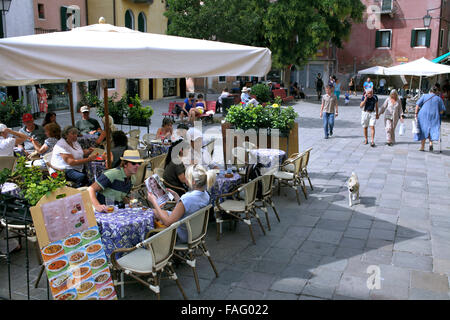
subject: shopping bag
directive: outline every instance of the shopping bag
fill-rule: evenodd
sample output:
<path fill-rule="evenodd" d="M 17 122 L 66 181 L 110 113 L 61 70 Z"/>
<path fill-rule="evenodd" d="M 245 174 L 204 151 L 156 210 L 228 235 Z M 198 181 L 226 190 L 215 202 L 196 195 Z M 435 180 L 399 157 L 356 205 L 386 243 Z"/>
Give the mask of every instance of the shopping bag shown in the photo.
<path fill-rule="evenodd" d="M 404 123 L 400 123 L 399 128 L 399 135 L 401 135 L 401 136 L 405 134 L 405 125 Z"/>
<path fill-rule="evenodd" d="M 414 134 L 418 134 L 420 133 L 420 129 L 417 119 L 414 119 L 412 123 L 412 133 Z"/>

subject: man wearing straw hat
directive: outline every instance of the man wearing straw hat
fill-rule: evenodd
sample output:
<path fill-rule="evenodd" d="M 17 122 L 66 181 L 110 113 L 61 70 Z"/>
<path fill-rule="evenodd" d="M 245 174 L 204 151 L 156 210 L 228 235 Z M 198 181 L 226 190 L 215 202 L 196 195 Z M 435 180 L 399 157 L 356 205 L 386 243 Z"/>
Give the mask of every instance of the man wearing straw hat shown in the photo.
<path fill-rule="evenodd" d="M 249 93 L 251 90 L 252 89 L 244 86 L 241 91 L 242 92 L 241 97 L 241 102 L 245 105 L 243 106 L 247 106 L 250 104 L 256 106 L 259 104 L 257 100 L 251 97 Z"/>
<path fill-rule="evenodd" d="M 139 167 L 144 160 L 140 158 L 139 150 L 125 150 L 123 155 L 120 159 L 122 160 L 120 166 L 116 168 L 104 171 L 88 189 L 89 194 L 93 205 L 97 212 L 107 212 L 106 199 L 114 199 L 115 204 L 122 206 L 130 200 L 127 197 L 134 183 L 135 177 L 134 177 Z"/>

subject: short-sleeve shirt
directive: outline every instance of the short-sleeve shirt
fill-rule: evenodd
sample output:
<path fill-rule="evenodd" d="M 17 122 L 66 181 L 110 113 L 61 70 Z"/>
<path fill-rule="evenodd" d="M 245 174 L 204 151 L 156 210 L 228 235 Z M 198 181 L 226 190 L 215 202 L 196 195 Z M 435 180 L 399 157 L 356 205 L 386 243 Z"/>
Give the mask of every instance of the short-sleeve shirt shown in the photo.
<path fill-rule="evenodd" d="M 42 126 L 35 124 L 35 129 L 31 132 L 27 131 L 25 126 L 20 129 L 19 132 L 24 134 L 30 137 L 32 137 L 36 140 L 42 145 L 47 137 L 44 130 Z M 24 142 L 24 148 L 27 152 L 32 153 L 30 152 L 36 151 L 32 142 L 28 140 L 25 141 Z"/>
<path fill-rule="evenodd" d="M 335 95 L 331 95 L 325 94 L 322 98 L 322 102 L 324 106 L 323 108 L 323 112 L 330 113 L 335 113 L 335 109 L 338 103 L 337 101 L 337 97 Z"/>
<path fill-rule="evenodd" d="M 77 142 L 73 142 L 73 149 L 64 138 L 61 138 L 56 144 L 53 148 L 51 162 L 52 166 L 62 170 L 69 169 L 73 169 L 81 172 L 83 169 L 83 164 L 72 166 L 66 163 L 60 154 L 71 154 L 75 160 L 79 160 L 84 158 L 84 154 L 81 145 Z"/>
<path fill-rule="evenodd" d="M 172 160 L 165 168 L 163 178 L 168 183 L 177 187 L 184 188 L 184 187 L 183 183 L 179 180 L 178 176 L 183 173 L 185 172 L 185 167 L 183 163 L 177 164 L 175 164 Z"/>
<path fill-rule="evenodd" d="M 186 111 L 189 111 L 193 106 L 194 101 L 192 104 L 188 97 L 184 100 L 185 106 Z"/>
<path fill-rule="evenodd" d="M 364 107 L 364 111 L 373 112 L 375 109 L 376 104 L 378 101 L 378 97 L 375 95 L 374 95 L 370 98 L 368 98 Z M 360 101 L 364 101 L 364 96 L 362 96 L 362 100 Z"/>
<path fill-rule="evenodd" d="M 51 138 L 47 138 L 44 142 L 45 146 L 46 144 L 48 148 L 47 151 L 42 155 L 48 154 L 46 153 L 52 152 L 54 147 L 58 141 L 58 139 L 53 137 L 49 137 Z"/>
<path fill-rule="evenodd" d="M 86 120 L 82 119 L 81 119 L 77 121 L 75 127 L 79 130 L 81 134 L 87 134 L 91 131 L 101 128 L 99 123 L 96 119 L 90 118 Z"/>
<path fill-rule="evenodd" d="M 2 136 L 0 136 L 0 156 L 13 156 L 14 154 L 14 148 L 16 140 L 12 137 L 5 138 Z"/>
<path fill-rule="evenodd" d="M 194 190 L 189 192 L 188 192 L 181 196 L 180 200 L 183 204 L 185 209 L 184 215 L 180 219 L 180 220 L 194 213 L 202 208 L 207 206 L 210 202 L 210 195 L 206 191 Z M 180 241 L 186 243 L 188 239 L 187 238 L 187 231 L 186 226 L 187 225 L 183 224 L 177 228 L 177 234 Z"/>
<path fill-rule="evenodd" d="M 126 175 L 122 167 L 118 167 L 104 171 L 96 180 L 97 184 L 103 189 L 97 193 L 97 198 L 101 205 L 106 203 L 106 198 L 111 198 L 118 202 L 123 202 L 123 199 L 128 195 L 132 188 L 133 183 L 135 179 L 134 175 L 129 178 Z"/>
<path fill-rule="evenodd" d="M 373 82 L 366 82 L 368 81 L 364 82 L 363 86 L 365 90 L 367 90 L 371 88 L 373 88 Z"/>

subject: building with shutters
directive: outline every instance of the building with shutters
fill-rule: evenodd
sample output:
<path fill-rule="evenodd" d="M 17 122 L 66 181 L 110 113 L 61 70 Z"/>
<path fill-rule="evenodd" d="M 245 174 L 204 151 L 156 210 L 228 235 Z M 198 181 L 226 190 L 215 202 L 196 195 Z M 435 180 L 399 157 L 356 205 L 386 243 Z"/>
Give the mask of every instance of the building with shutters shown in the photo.
<path fill-rule="evenodd" d="M 299 68 L 293 67 L 291 74 L 291 82 L 298 82 L 305 87 L 314 88 L 314 80 L 319 71 L 327 80 L 329 75 L 335 75 L 341 80 L 342 88 L 346 90 L 350 77 L 357 76 L 357 71 L 374 66 L 383 66 L 388 67 L 415 60 L 424 57 L 431 60 L 450 51 L 450 0 L 360 0 L 366 7 L 362 23 L 354 24 L 348 41 L 344 42 L 342 48 L 336 48 L 331 45 L 325 46 L 316 55 L 305 67 Z M 424 25 L 424 18 L 427 14 L 431 19 L 429 25 Z M 357 84 L 362 84 L 364 78 L 358 78 Z M 400 77 L 391 80 L 400 81 Z M 401 83 L 394 83 L 391 85 L 401 85 Z"/>

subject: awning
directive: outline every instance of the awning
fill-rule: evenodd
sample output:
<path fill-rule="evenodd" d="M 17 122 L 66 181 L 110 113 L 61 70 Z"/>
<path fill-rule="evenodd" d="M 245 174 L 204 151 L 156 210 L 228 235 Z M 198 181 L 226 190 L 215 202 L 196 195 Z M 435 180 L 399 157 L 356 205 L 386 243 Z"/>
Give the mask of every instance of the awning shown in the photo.
<path fill-rule="evenodd" d="M 444 61 L 446 58 L 450 59 L 450 52 L 449 52 L 445 54 L 432 60 L 431 61 L 435 63 L 439 63 Z"/>

